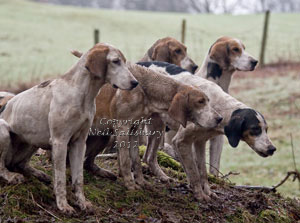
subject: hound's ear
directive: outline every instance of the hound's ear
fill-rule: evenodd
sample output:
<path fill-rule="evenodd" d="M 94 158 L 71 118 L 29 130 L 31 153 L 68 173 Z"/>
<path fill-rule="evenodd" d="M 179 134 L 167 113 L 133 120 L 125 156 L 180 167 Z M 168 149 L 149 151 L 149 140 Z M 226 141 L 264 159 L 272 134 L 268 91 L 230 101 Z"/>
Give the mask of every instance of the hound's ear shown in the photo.
<path fill-rule="evenodd" d="M 211 59 L 217 62 L 217 63 L 221 68 L 222 69 L 229 67 L 230 65 L 229 53 L 230 53 L 229 47 L 227 43 L 228 42 L 223 41 L 221 42 L 216 42 L 211 48 L 209 54 Z"/>
<path fill-rule="evenodd" d="M 187 113 L 187 109 L 188 97 L 184 95 L 181 93 L 177 93 L 174 97 L 171 103 L 171 105 L 168 111 L 168 113 L 172 119 L 176 120 L 178 122 L 185 128 L 187 123 L 187 118 L 186 120 Z"/>
<path fill-rule="evenodd" d="M 70 51 L 71 53 L 72 54 L 76 57 L 80 58 L 83 54 L 82 52 L 76 50 L 72 50 Z"/>
<path fill-rule="evenodd" d="M 87 57 L 87 61 L 85 67 L 93 74 L 97 76 L 103 76 L 106 74 L 107 66 L 107 56 L 109 49 L 105 47 L 101 48 L 92 49 L 89 53 Z"/>
<path fill-rule="evenodd" d="M 244 120 L 242 117 L 238 116 L 236 117 L 231 117 L 231 119 L 229 123 L 224 129 L 225 134 L 228 139 L 229 143 L 232 147 L 237 147 L 241 138 L 242 138 L 242 127 Z"/>
<path fill-rule="evenodd" d="M 215 79 L 220 78 L 222 74 L 222 70 L 220 66 L 217 63 L 213 62 L 208 62 L 207 67 L 207 78 L 211 77 L 211 78 Z"/>
<path fill-rule="evenodd" d="M 153 52 L 151 58 L 153 61 L 157 61 L 170 62 L 170 56 L 169 47 L 167 43 L 163 42 L 159 44 L 158 44 L 154 47 Z"/>

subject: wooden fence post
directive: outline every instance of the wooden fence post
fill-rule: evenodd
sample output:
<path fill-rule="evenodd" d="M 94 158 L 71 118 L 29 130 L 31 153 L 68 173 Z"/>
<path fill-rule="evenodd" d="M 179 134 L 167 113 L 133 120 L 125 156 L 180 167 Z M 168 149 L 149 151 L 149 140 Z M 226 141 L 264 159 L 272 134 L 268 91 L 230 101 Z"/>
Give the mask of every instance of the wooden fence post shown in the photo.
<path fill-rule="evenodd" d="M 186 20 L 184 19 L 183 18 L 182 23 L 181 38 L 181 42 L 184 43 L 185 41 L 186 26 Z"/>
<path fill-rule="evenodd" d="M 96 29 L 94 31 L 94 44 L 100 43 L 99 42 L 99 31 L 100 30 Z"/>
<path fill-rule="evenodd" d="M 269 21 L 269 16 L 270 12 L 268 9 L 265 13 L 264 25 L 263 29 L 263 33 L 261 45 L 260 57 L 260 61 L 259 61 L 261 66 L 264 66 L 265 64 L 265 60 L 264 62 L 265 56 L 265 52 L 267 40 L 268 25 Z"/>

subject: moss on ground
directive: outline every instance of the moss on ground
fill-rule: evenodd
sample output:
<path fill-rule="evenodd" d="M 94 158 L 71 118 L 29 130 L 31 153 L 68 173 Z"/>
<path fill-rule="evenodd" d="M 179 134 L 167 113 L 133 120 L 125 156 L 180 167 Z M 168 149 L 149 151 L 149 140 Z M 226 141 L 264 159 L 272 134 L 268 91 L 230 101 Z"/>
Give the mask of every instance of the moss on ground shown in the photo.
<path fill-rule="evenodd" d="M 164 170 L 169 176 L 175 178 L 176 182 L 164 184 L 159 181 L 144 168 L 144 174 L 146 179 L 151 186 L 139 190 L 127 191 L 121 178 L 114 182 L 104 179 L 100 179 L 88 173 L 84 173 L 85 183 L 84 188 L 86 196 L 94 205 L 95 209 L 93 213 L 87 213 L 78 209 L 75 205 L 75 198 L 70 185 L 70 172 L 67 173 L 67 196 L 70 203 L 77 210 L 77 214 L 71 217 L 62 215 L 56 208 L 52 186 L 44 184 L 32 177 L 22 184 L 12 186 L 1 183 L 0 192 L 0 219 L 4 222 L 122 222 L 211 222 L 292 222 L 300 220 L 300 200 L 283 198 L 278 194 L 266 194 L 259 192 L 235 189 L 221 179 L 209 175 L 212 189 L 219 198 L 208 203 L 195 201 L 186 181 L 186 177 L 179 163 L 161 151 L 158 159 Z M 32 164 L 47 172 L 51 173 L 51 166 L 42 154 L 41 156 L 32 158 Z M 114 172 L 118 172 L 116 160 L 96 160 L 102 167 L 109 168 Z M 145 152 L 142 146 L 141 155 Z"/>

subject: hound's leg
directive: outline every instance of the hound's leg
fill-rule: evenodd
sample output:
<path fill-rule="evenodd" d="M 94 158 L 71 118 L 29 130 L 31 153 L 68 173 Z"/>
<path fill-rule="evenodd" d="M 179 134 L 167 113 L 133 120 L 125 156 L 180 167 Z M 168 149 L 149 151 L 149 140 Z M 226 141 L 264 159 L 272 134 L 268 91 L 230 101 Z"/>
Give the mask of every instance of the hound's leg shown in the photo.
<path fill-rule="evenodd" d="M 65 213 L 70 214 L 74 213 L 75 211 L 68 203 L 66 197 L 66 167 L 67 147 L 67 143 L 69 140 L 64 139 L 60 139 L 52 137 L 52 156 L 53 168 L 54 188 L 54 192 L 56 196 L 56 201 L 58 209 Z"/>
<path fill-rule="evenodd" d="M 165 133 L 163 149 L 164 153 L 165 152 L 169 155 L 176 160 L 178 160 L 178 155 L 177 155 L 175 150 L 172 145 L 172 140 L 175 135 L 176 135 L 177 131 L 171 130 L 169 130 L 169 131 Z"/>
<path fill-rule="evenodd" d="M 198 170 L 200 175 L 200 182 L 202 187 L 205 194 L 209 196 L 216 197 L 216 196 L 211 190 L 208 181 L 208 176 L 207 174 L 206 163 L 205 148 L 206 142 L 202 140 L 197 140 L 195 141 L 194 142 L 194 149 L 196 157 L 195 158 L 196 162 L 198 166 Z"/>
<path fill-rule="evenodd" d="M 103 151 L 109 141 L 109 136 L 99 137 L 101 136 L 89 136 L 87 140 L 86 160 L 85 160 L 84 164 L 84 168 L 88 171 L 97 176 L 105 178 L 108 178 L 112 180 L 116 180 L 117 178 L 113 173 L 109 171 L 99 167 L 95 164 L 95 159 L 98 154 L 102 151 Z"/>
<path fill-rule="evenodd" d="M 51 177 L 42 171 L 34 168 L 30 166 L 29 162 L 31 158 L 36 152 L 39 149 L 29 145 L 28 147 L 22 149 L 21 153 L 24 158 L 24 159 L 20 164 L 19 162 L 18 168 L 17 166 L 19 172 L 23 173 L 25 176 L 29 176 L 31 175 L 37 178 L 41 181 L 46 183 L 49 184 L 51 183 Z M 24 152 L 23 154 L 22 152 L 23 150 Z M 27 154 L 24 154 L 25 153 Z"/>
<path fill-rule="evenodd" d="M 116 139 L 118 155 L 118 160 L 120 176 L 122 176 L 124 180 L 124 183 L 127 189 L 129 190 L 133 190 L 140 189 L 140 188 L 135 182 L 131 173 L 131 162 L 129 148 L 127 147 L 129 138 L 128 136 L 117 136 L 117 141 Z M 123 131 L 123 128 L 120 128 L 120 131 Z M 124 127 L 126 130 L 126 126 L 121 126 Z"/>
<path fill-rule="evenodd" d="M 139 151 L 139 136 L 130 136 L 129 138 L 130 140 L 128 145 L 130 150 L 130 156 L 131 158 L 133 171 L 136 183 L 141 186 L 145 186 L 147 183 L 144 178 L 142 171 L 141 158 L 140 160 Z"/>
<path fill-rule="evenodd" d="M 0 178 L 2 178 L 7 182 L 10 184 L 16 184 L 24 182 L 24 176 L 18 173 L 15 173 L 11 172 L 7 169 L 5 164 L 8 153 L 12 150 L 12 146 L 11 141 L 9 130 L 10 129 L 7 123 L 2 119 L 0 119 Z"/>
<path fill-rule="evenodd" d="M 158 151 L 161 140 L 163 140 L 164 134 L 159 138 L 159 134 L 157 133 L 154 135 L 150 135 L 148 138 L 148 142 L 146 151 L 144 155 L 143 160 L 149 167 L 151 172 L 156 176 L 163 182 L 167 182 L 173 180 L 165 174 L 160 167 L 157 160 L 157 151 Z M 165 126 L 161 119 L 157 116 L 152 116 L 152 121 L 151 125 L 146 125 L 147 131 L 151 132 L 158 131 L 162 133 L 164 132 Z"/>
<path fill-rule="evenodd" d="M 81 210 L 92 210 L 93 207 L 91 202 L 87 201 L 84 194 L 83 187 L 83 167 L 85 155 L 86 147 L 86 138 L 88 137 L 84 137 L 84 133 L 82 133 L 78 139 L 70 145 L 69 159 L 72 177 L 72 185 L 75 192 L 75 195 L 77 199 L 77 203 Z"/>
<path fill-rule="evenodd" d="M 223 147 L 224 140 L 224 136 L 222 135 L 220 135 L 215 137 L 210 140 L 210 149 L 209 147 L 210 153 L 210 173 L 216 176 L 218 176 L 220 165 L 221 155 Z"/>
<path fill-rule="evenodd" d="M 210 201 L 210 198 L 204 192 L 202 188 L 200 175 L 198 170 L 198 166 L 197 166 L 193 157 L 192 144 L 194 137 L 192 133 L 193 133 L 193 128 L 190 127 L 193 125 L 188 125 L 185 129 L 181 126 L 179 130 L 173 139 L 173 143 L 177 151 L 177 153 L 186 173 L 192 190 L 193 190 L 194 196 L 196 199 L 201 200 Z"/>

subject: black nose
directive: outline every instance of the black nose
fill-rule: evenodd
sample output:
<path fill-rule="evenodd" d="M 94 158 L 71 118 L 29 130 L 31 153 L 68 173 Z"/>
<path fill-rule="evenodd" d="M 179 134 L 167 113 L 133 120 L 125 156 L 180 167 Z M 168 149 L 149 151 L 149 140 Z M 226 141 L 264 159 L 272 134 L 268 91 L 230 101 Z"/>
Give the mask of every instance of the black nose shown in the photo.
<path fill-rule="evenodd" d="M 271 146 L 268 146 L 268 152 L 267 150 L 268 155 L 273 155 L 273 154 L 276 150 L 276 149 L 273 145 L 269 145 Z"/>
<path fill-rule="evenodd" d="M 197 65 L 193 65 L 192 67 L 192 71 L 193 75 L 198 68 L 198 66 Z"/>
<path fill-rule="evenodd" d="M 131 89 L 134 89 L 138 84 L 138 82 L 136 81 L 132 81 L 130 82 L 131 84 Z"/>
<path fill-rule="evenodd" d="M 223 118 L 221 117 L 220 117 L 216 119 L 217 123 L 218 124 L 222 122 Z"/>
<path fill-rule="evenodd" d="M 252 60 L 251 63 L 252 68 L 255 68 L 256 64 L 257 66 L 258 61 L 256 60 Z"/>

